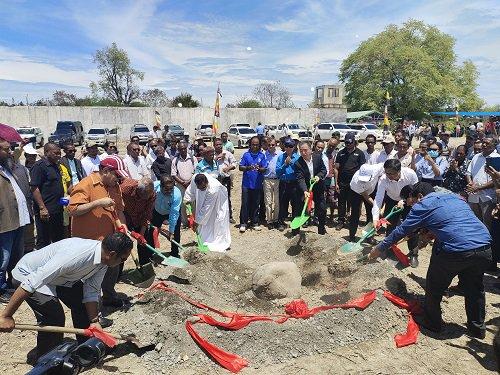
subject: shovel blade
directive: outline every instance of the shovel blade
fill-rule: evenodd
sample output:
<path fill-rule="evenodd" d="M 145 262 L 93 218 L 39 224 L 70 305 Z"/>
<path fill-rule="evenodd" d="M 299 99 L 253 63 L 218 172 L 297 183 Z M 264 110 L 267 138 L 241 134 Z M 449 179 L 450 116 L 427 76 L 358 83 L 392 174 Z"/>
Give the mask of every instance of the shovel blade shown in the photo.
<path fill-rule="evenodd" d="M 363 248 L 361 244 L 357 242 L 357 243 L 348 242 L 346 243 L 340 247 L 340 252 L 343 254 L 349 254 L 361 251 Z"/>
<path fill-rule="evenodd" d="M 294 218 L 291 223 L 290 225 L 291 229 L 297 229 L 301 227 L 303 225 L 309 220 L 309 216 L 307 215 L 303 215 L 305 216 L 299 216 Z"/>
<path fill-rule="evenodd" d="M 184 268 L 188 266 L 189 264 L 186 260 L 179 258 L 171 256 L 169 256 L 160 263 L 163 265 L 170 266 L 178 268 Z"/>
<path fill-rule="evenodd" d="M 152 285 L 155 279 L 156 274 L 155 273 L 153 267 L 151 263 L 148 263 L 137 269 L 128 270 L 124 272 L 124 278 L 134 285 L 135 285 L 141 288 L 146 288 Z"/>

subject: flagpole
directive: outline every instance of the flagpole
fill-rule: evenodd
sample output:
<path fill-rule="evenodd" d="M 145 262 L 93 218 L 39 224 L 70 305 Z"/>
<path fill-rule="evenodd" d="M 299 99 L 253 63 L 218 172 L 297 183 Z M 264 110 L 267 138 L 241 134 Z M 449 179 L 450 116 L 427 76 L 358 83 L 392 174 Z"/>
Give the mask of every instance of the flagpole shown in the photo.
<path fill-rule="evenodd" d="M 219 81 L 216 94 L 216 98 L 215 102 L 213 120 L 212 125 L 213 139 L 215 139 L 217 135 L 218 127 L 218 120 L 220 117 L 220 99 L 222 96 L 220 92 L 220 83 Z"/>

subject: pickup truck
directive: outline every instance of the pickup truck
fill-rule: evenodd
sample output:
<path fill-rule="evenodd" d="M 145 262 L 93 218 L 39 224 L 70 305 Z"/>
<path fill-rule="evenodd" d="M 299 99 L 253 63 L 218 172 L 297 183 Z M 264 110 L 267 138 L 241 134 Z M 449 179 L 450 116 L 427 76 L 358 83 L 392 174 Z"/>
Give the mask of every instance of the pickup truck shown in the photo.
<path fill-rule="evenodd" d="M 274 129 L 269 129 L 267 134 L 271 137 L 277 139 L 284 137 L 290 136 L 293 134 L 299 135 L 298 136 L 301 141 L 313 141 L 313 136 L 312 132 L 303 126 L 295 123 L 292 124 L 283 124 L 279 125 Z"/>

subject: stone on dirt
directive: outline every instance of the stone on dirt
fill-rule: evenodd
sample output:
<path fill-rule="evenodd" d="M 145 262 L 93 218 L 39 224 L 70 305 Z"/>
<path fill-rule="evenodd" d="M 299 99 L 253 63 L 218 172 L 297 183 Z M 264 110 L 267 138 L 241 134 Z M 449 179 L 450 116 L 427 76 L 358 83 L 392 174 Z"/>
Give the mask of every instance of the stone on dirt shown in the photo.
<path fill-rule="evenodd" d="M 285 298 L 296 298 L 300 297 L 301 291 L 301 276 L 298 267 L 292 262 L 271 262 L 258 268 L 253 275 L 252 280 L 252 289 L 255 295 L 259 298 L 267 300 L 271 300 Z"/>

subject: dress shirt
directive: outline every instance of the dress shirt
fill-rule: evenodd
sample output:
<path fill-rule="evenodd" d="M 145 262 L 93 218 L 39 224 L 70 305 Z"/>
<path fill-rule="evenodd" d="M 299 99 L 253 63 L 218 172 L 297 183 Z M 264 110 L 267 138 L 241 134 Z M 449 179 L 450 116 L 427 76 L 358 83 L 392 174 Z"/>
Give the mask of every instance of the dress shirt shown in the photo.
<path fill-rule="evenodd" d="M 195 171 L 196 166 L 198 162 L 197 162 L 196 158 L 192 155 L 187 155 L 186 159 L 184 159 L 179 155 L 172 160 L 172 173 L 171 171 L 172 176 L 177 176 L 184 181 L 190 181 Z"/>
<path fill-rule="evenodd" d="M 393 244 L 398 242 L 399 240 L 421 228 L 427 228 L 436 238 L 433 248 L 433 252 L 438 253 L 442 251 L 446 253 L 455 252 L 462 252 L 477 249 L 491 244 L 491 237 L 488 230 L 482 222 L 478 220 L 466 202 L 456 194 L 431 193 L 426 196 L 419 202 L 414 205 L 405 220 L 387 237 L 378 245 L 381 250 L 386 250 Z"/>
<path fill-rule="evenodd" d="M 376 163 L 383 163 L 387 160 L 390 159 L 394 159 L 397 152 L 396 150 L 392 150 L 388 155 L 385 150 L 386 149 L 382 149 L 379 153 L 378 157 L 377 155 Z"/>
<path fill-rule="evenodd" d="M 161 215 L 169 215 L 169 232 L 174 233 L 175 229 L 180 213 L 180 209 L 182 201 L 182 195 L 179 189 L 175 185 L 173 191 L 170 195 L 166 195 L 162 192 L 161 187 L 160 181 L 154 181 L 154 188 L 156 195 L 156 197 L 154 205 L 154 209 Z"/>
<path fill-rule="evenodd" d="M 18 184 L 16 179 L 11 172 L 7 171 L 3 166 L 0 166 L 0 172 L 6 176 L 9 179 L 14 192 L 17 203 L 19 218 L 19 226 L 21 227 L 30 223 L 30 214 L 28 208 L 27 201 L 25 196 Z"/>
<path fill-rule="evenodd" d="M 85 171 L 87 176 L 91 174 L 91 173 L 99 170 L 99 165 L 101 160 L 99 155 L 98 155 L 94 158 L 90 158 L 92 157 L 86 156 L 81 159 L 82 167 Z"/>
<path fill-rule="evenodd" d="M 219 170 L 217 164 L 214 159 L 210 165 L 205 159 L 201 159 L 198 163 L 196 167 L 195 172 L 196 174 L 200 173 L 204 173 L 209 174 L 215 178 L 217 178 L 219 174 Z"/>
<path fill-rule="evenodd" d="M 276 171 L 277 161 L 279 157 L 283 152 L 280 150 L 276 150 L 274 154 L 272 154 L 268 149 L 265 153 L 265 156 L 267 164 L 267 168 L 265 173 L 264 174 L 264 178 L 275 179 L 277 179 L 277 175 Z"/>
<path fill-rule="evenodd" d="M 380 209 L 382 206 L 384 198 L 386 194 L 391 199 L 395 201 L 400 201 L 401 199 L 400 192 L 403 187 L 409 185 L 413 185 L 418 182 L 418 178 L 415 172 L 411 169 L 406 167 L 402 167 L 400 179 L 397 181 L 390 180 L 385 173 L 380 177 L 377 188 L 377 192 L 375 198 L 372 210 L 373 222 L 376 223 L 379 219 Z"/>
<path fill-rule="evenodd" d="M 140 180 L 144 177 L 151 177 L 151 174 L 146 165 L 145 157 L 140 156 L 135 160 L 128 154 L 123 160 L 128 170 L 131 177 L 136 180 Z"/>
<path fill-rule="evenodd" d="M 437 165 L 440 172 L 440 176 L 435 176 L 435 175 L 430 164 L 425 158 L 417 154 L 415 164 L 416 172 L 419 179 L 425 178 L 426 179 L 439 180 L 443 180 L 443 177 L 449 166 L 449 164 L 446 158 L 442 156 L 438 156 L 434 161 Z"/>
<path fill-rule="evenodd" d="M 231 152 L 224 150 L 222 152 L 223 156 L 222 158 L 217 160 L 216 162 L 218 167 L 219 176 L 224 177 L 230 177 L 231 173 L 231 171 L 225 172 L 223 172 L 223 168 L 227 167 L 232 166 L 236 167 L 236 160 L 234 156 Z"/>
<path fill-rule="evenodd" d="M 79 182 L 75 159 L 71 159 L 67 158 L 68 165 L 70 168 L 71 175 L 72 181 L 72 185 L 76 185 Z"/>
<path fill-rule="evenodd" d="M 381 151 L 375 150 L 370 154 L 366 151 L 368 150 L 364 150 L 363 152 L 365 156 L 366 162 L 366 164 L 372 165 L 377 164 L 377 159 L 379 158 L 380 152 Z"/>
<path fill-rule="evenodd" d="M 307 162 L 304 158 L 304 160 L 306 163 L 307 167 L 308 167 L 311 178 L 314 176 L 313 169 L 313 165 L 312 156 L 311 159 L 308 161 Z"/>
<path fill-rule="evenodd" d="M 72 237 L 51 244 L 43 248 L 25 255 L 18 263 L 12 272 L 13 278 L 20 282 L 23 289 L 29 293 L 38 292 L 47 296 L 47 301 L 52 297 L 57 297 L 56 286 L 70 287 L 80 280 L 83 282 L 83 303 L 99 301 L 101 285 L 107 266 L 101 263 L 101 241 Z"/>
<path fill-rule="evenodd" d="M 277 158 L 276 169 L 276 173 L 279 179 L 286 181 L 291 181 L 296 180 L 296 176 L 294 166 L 295 162 L 299 159 L 300 155 L 296 152 L 292 153 L 291 160 L 290 164 L 286 165 L 285 161 L 288 155 L 284 152 Z"/>
<path fill-rule="evenodd" d="M 483 185 L 491 182 L 491 177 L 485 172 L 486 158 L 482 153 L 477 153 L 472 159 L 468 166 L 467 170 L 467 174 L 475 184 Z M 469 194 L 468 199 L 469 203 L 476 203 L 488 201 L 496 201 L 495 189 L 493 188 L 480 190 L 473 194 Z M 500 155 L 494 150 L 488 157 L 499 157 Z"/>

